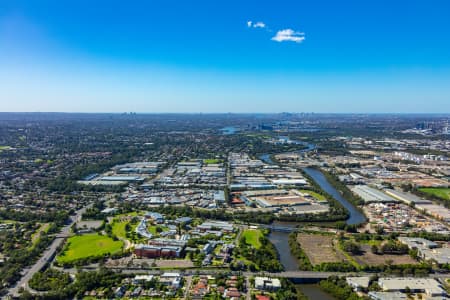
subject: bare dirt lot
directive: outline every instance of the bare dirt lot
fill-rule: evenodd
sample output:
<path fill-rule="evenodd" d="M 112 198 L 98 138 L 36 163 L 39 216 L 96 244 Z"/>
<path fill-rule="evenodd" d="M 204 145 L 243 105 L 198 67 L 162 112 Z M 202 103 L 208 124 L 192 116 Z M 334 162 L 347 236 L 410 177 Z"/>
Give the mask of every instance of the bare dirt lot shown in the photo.
<path fill-rule="evenodd" d="M 101 226 L 103 221 L 89 220 L 87 221 L 79 221 L 77 224 L 77 228 L 80 229 L 90 229 L 94 230 L 100 227 Z"/>
<path fill-rule="evenodd" d="M 345 256 L 335 249 L 333 242 L 333 236 L 329 236 L 313 234 L 304 234 L 300 233 L 297 238 L 297 240 L 305 253 L 309 259 L 312 265 L 317 265 L 326 262 L 338 262 L 345 261 Z"/>
<path fill-rule="evenodd" d="M 189 260 L 156 260 L 155 263 L 156 263 L 157 267 L 164 268 L 181 268 L 181 267 L 185 268 L 189 268 L 194 266 L 193 262 Z"/>
<path fill-rule="evenodd" d="M 363 265 L 378 265 L 385 264 L 390 261 L 394 264 L 417 264 L 417 261 L 412 258 L 407 254 L 403 255 L 391 255 L 387 254 L 381 255 L 374 254 L 372 253 L 369 245 L 361 245 L 361 249 L 364 253 L 362 255 L 358 255 L 352 256 L 358 264 Z"/>

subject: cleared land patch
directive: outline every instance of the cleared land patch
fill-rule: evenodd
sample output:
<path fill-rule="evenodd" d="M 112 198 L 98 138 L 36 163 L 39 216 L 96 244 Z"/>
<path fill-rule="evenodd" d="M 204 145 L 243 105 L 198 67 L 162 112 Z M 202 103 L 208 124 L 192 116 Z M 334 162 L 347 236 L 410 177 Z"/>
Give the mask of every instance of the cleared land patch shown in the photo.
<path fill-rule="evenodd" d="M 81 221 L 77 223 L 78 230 L 79 229 L 90 229 L 94 230 L 98 228 L 102 225 L 102 221 L 98 220 L 87 220 L 85 221 Z"/>
<path fill-rule="evenodd" d="M 64 263 L 65 262 L 70 262 L 75 261 L 79 259 L 87 258 L 93 256 L 100 256 L 109 253 L 113 254 L 121 251 L 123 246 L 123 242 L 119 240 L 115 241 L 111 238 L 107 236 L 103 236 L 98 234 L 88 234 L 84 235 L 80 235 L 74 236 L 69 238 L 67 242 L 67 248 L 61 255 L 57 257 L 57 261 Z"/>
<path fill-rule="evenodd" d="M 308 234 L 300 233 L 297 237 L 297 242 L 298 242 L 313 266 L 323 263 L 337 262 L 341 262 L 345 260 L 343 255 L 341 253 L 337 253 L 334 247 L 333 242 L 333 236 L 320 235 L 316 234 Z"/>
<path fill-rule="evenodd" d="M 402 255 L 398 255 L 386 254 L 378 255 L 371 252 L 370 245 L 361 245 L 361 249 L 364 254 L 358 255 L 350 255 L 358 264 L 363 265 L 374 265 L 372 266 L 379 265 L 387 264 L 390 262 L 395 265 L 406 264 L 415 264 L 419 263 L 407 254 Z"/>

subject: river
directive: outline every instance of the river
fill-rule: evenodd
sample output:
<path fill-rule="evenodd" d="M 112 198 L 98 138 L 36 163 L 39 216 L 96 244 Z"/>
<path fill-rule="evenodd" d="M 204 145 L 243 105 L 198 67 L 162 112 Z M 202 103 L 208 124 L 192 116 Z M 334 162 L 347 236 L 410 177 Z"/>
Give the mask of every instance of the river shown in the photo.
<path fill-rule="evenodd" d="M 339 202 L 346 208 L 349 213 L 349 217 L 345 222 L 350 225 L 362 223 L 366 221 L 365 217 L 360 211 L 356 209 L 354 205 L 344 198 L 342 196 L 328 181 L 321 171 L 317 169 L 313 168 L 302 168 L 321 188 Z M 269 164 L 275 164 L 271 158 L 271 154 L 264 154 L 258 157 L 263 161 Z M 315 149 L 315 145 L 307 143 L 304 144 L 308 147 L 298 152 L 306 152 L 311 151 Z"/>
<path fill-rule="evenodd" d="M 274 231 L 269 234 L 269 239 L 275 246 L 279 254 L 279 259 L 284 267 L 285 271 L 298 271 L 298 265 L 296 257 L 292 255 L 290 249 L 288 240 L 290 235 L 286 233 Z M 335 300 L 335 298 L 323 291 L 317 283 L 303 283 L 295 285 L 303 292 L 303 294 L 311 300 Z M 295 227 L 297 223 L 276 221 L 272 224 L 289 227 Z"/>
<path fill-rule="evenodd" d="M 346 222 L 349 224 L 357 224 L 365 222 L 365 216 L 352 205 L 349 201 L 342 197 L 340 193 L 329 183 L 325 177 L 319 170 L 312 168 L 305 168 L 304 171 L 326 192 L 332 196 L 344 206 L 349 212 L 349 217 Z M 272 231 L 269 236 L 269 240 L 274 244 L 279 254 L 280 260 L 286 271 L 297 270 L 297 259 L 291 254 L 288 241 L 289 237 L 289 233 L 278 232 Z M 272 224 L 277 225 L 295 227 L 302 223 L 290 222 L 282 222 L 276 221 Z"/>
<path fill-rule="evenodd" d="M 289 243 L 289 234 L 284 232 L 272 231 L 268 237 L 270 241 L 276 248 L 278 252 L 279 256 L 279 260 L 283 266 L 286 271 L 298 271 L 298 265 L 297 260 L 295 256 L 291 254 Z M 288 227 L 296 227 L 298 223 L 288 222 L 275 221 L 272 225 L 276 225 Z"/>
<path fill-rule="evenodd" d="M 343 205 L 349 213 L 349 218 L 346 220 L 347 224 L 358 224 L 366 221 L 365 216 L 358 210 L 335 189 L 328 181 L 324 175 L 320 170 L 313 168 L 304 168 L 303 170 L 326 192 Z M 274 244 L 278 251 L 280 261 L 286 270 L 289 271 L 297 270 L 297 259 L 291 254 L 288 239 L 289 234 L 281 232 L 271 232 L 268 239 Z M 307 148 L 297 151 L 303 153 L 316 149 L 316 145 L 298 141 L 298 143 L 304 144 Z M 269 164 L 275 164 L 271 158 L 271 154 L 264 154 L 258 157 L 263 161 Z M 278 225 L 296 227 L 301 223 L 289 222 L 280 222 L 276 221 L 273 225 Z"/>
<path fill-rule="evenodd" d="M 318 284 L 300 284 L 296 285 L 303 293 L 308 299 L 313 300 L 335 300 L 335 298 L 325 292 L 320 288 Z"/>
<path fill-rule="evenodd" d="M 349 213 L 349 217 L 346 222 L 350 225 L 359 224 L 365 222 L 366 220 L 365 216 L 358 210 L 356 209 L 354 205 L 344 198 L 342 196 L 328 181 L 324 175 L 320 170 L 313 168 L 302 168 L 325 192 L 329 194 L 338 201 L 346 208 Z"/>
<path fill-rule="evenodd" d="M 268 164 L 275 164 L 271 158 L 271 154 L 264 154 L 262 155 L 261 156 L 260 154 L 259 159 Z"/>
<path fill-rule="evenodd" d="M 291 140 L 289 141 L 293 142 L 298 145 L 302 145 L 306 147 L 305 148 L 300 150 L 294 151 L 293 153 L 297 152 L 298 153 L 304 153 L 312 151 L 316 149 L 316 145 L 307 142 Z M 276 164 L 271 158 L 271 154 L 266 153 L 259 156 L 259 159 L 268 164 Z"/>
<path fill-rule="evenodd" d="M 221 131 L 223 135 L 230 135 L 234 134 L 239 131 L 238 130 L 236 127 L 232 126 L 227 126 L 229 127 L 225 127 L 219 130 Z"/>
<path fill-rule="evenodd" d="M 340 193 L 329 183 L 323 174 L 319 170 L 311 168 L 304 168 L 303 170 L 326 192 L 332 196 L 344 206 L 349 212 L 349 217 L 347 220 L 347 224 L 357 224 L 365 221 L 364 215 L 355 208 L 349 201 L 342 197 Z M 289 233 L 272 231 L 269 235 L 269 240 L 276 248 L 279 254 L 279 259 L 286 271 L 294 271 L 298 270 L 298 263 L 296 257 L 291 254 L 289 243 Z M 311 300 L 319 299 L 324 300 L 334 300 L 335 298 L 321 290 L 318 284 L 299 284 L 297 285 L 304 294 Z M 315 150 L 316 149 L 316 145 L 303 142 L 299 142 L 307 147 L 297 152 L 304 153 Z M 301 223 L 276 221 L 272 224 L 288 227 L 296 227 Z M 263 161 L 269 164 L 275 164 L 271 158 L 271 154 L 264 154 L 258 157 Z"/>

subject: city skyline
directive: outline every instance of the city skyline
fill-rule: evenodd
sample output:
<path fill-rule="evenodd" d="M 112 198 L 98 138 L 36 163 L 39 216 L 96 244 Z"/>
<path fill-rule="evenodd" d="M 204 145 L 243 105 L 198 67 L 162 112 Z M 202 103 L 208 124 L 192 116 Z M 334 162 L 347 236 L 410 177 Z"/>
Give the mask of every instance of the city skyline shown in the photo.
<path fill-rule="evenodd" d="M 3 1 L 0 6 L 0 111 L 84 112 L 203 113 L 233 112 L 238 113 L 258 112 L 379 113 L 450 113 L 450 41 L 444 37 L 450 35 L 450 22 L 446 15 L 450 5 L 445 1 L 409 1 L 362 3 L 358 1 L 345 1 L 338 4 L 331 1 L 267 3 L 231 1 L 210 3 L 206 1 L 182 3 L 168 1 L 136 2 L 132 5 L 115 1 L 99 2 L 94 6 L 86 1 L 63 3 L 52 1 L 33 3 L 25 1 Z"/>

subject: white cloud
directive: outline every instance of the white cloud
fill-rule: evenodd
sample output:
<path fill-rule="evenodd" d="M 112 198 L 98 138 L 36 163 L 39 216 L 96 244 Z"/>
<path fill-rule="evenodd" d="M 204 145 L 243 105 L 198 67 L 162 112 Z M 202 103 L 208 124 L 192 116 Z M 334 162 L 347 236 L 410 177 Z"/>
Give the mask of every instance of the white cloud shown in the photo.
<path fill-rule="evenodd" d="M 279 30 L 276 34 L 271 40 L 279 42 L 290 41 L 294 42 L 299 43 L 303 42 L 305 39 L 305 34 L 302 32 L 298 32 L 291 29 L 286 29 L 282 30 Z"/>
<path fill-rule="evenodd" d="M 270 39 L 277 42 L 283 42 L 288 41 L 292 42 L 299 43 L 303 42 L 305 39 L 305 33 L 297 31 L 292 30 L 294 29 L 286 28 L 288 29 L 278 30 L 275 35 Z M 258 28 L 265 29 L 266 32 L 272 32 L 272 30 L 263 22 L 259 21 L 255 22 L 250 20 L 246 23 L 248 28 Z"/>
<path fill-rule="evenodd" d="M 262 22 L 255 22 L 257 23 L 253 24 L 253 27 L 256 28 L 265 28 L 266 26 L 266 24 Z"/>
<path fill-rule="evenodd" d="M 266 24 L 262 22 L 258 21 L 259 22 L 247 21 L 247 27 L 252 28 L 266 28 Z"/>

